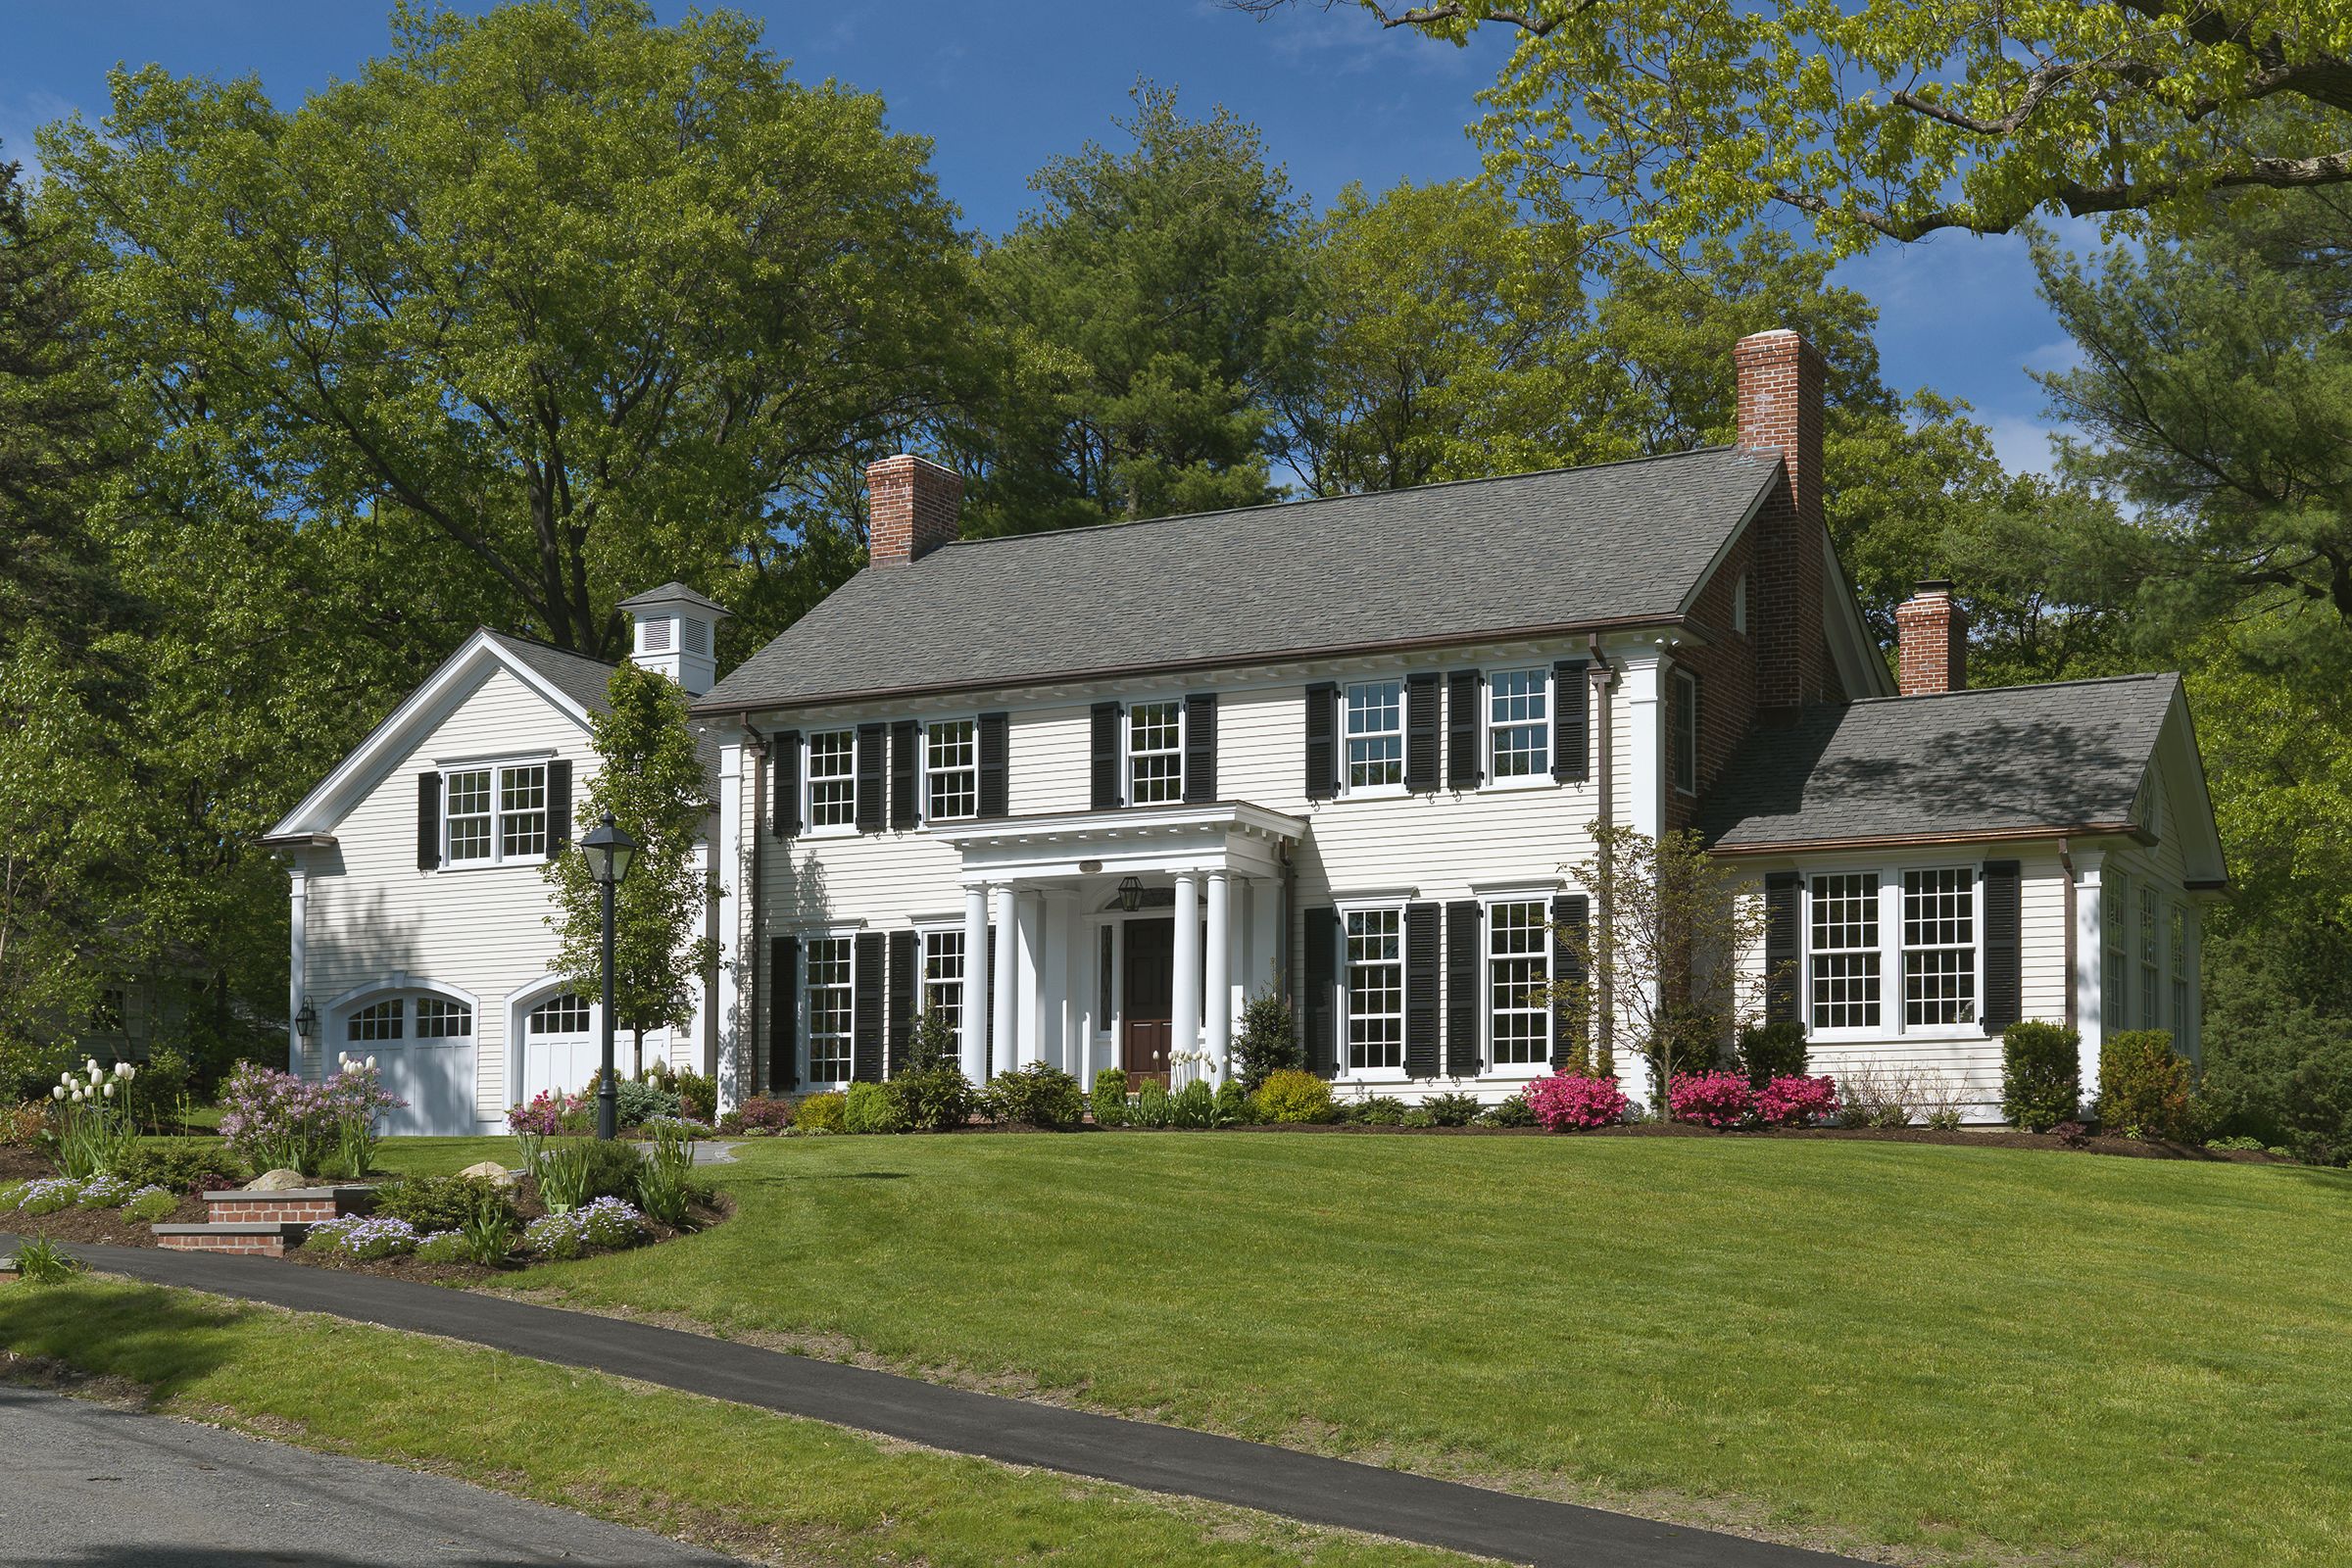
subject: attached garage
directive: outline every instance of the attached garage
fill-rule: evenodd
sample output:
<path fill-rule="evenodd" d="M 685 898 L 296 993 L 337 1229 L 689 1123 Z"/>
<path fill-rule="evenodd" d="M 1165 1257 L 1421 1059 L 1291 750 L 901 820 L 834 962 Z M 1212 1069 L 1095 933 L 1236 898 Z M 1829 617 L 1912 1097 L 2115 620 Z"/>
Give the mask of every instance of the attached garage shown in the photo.
<path fill-rule="evenodd" d="M 370 992 L 338 1007 L 330 1022 L 339 1054 L 375 1058 L 383 1087 L 408 1103 L 384 1115 L 379 1131 L 388 1136 L 441 1134 L 472 1128 L 476 1058 L 475 1006 L 470 998 L 447 991 Z"/>

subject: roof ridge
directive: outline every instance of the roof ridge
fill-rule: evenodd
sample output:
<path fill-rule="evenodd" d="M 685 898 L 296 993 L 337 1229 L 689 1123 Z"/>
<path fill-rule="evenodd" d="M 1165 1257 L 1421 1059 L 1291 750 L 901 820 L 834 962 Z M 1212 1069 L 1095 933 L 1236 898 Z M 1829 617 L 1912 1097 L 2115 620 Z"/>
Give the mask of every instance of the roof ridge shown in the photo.
<path fill-rule="evenodd" d="M 1443 480 L 1388 489 L 1274 500 L 1251 505 L 1150 517 L 1107 520 L 1102 522 L 944 541 L 937 550 L 1029 540 L 1091 536 L 1102 532 L 1185 521 L 1236 516 L 1316 505 L 1390 497 L 1663 463 L 1699 456 L 1746 452 L 1777 454 L 1778 449 L 1749 449 L 1731 443 L 1718 443 L 1600 462 Z"/>
<path fill-rule="evenodd" d="M 507 631 L 477 622 L 477 630 L 498 639 L 521 644 L 595 664 L 608 670 L 618 668 L 618 662 L 604 660 L 551 643 L 544 640 Z"/>
<path fill-rule="evenodd" d="M 2110 675 L 1989 686 L 1973 686 L 1951 690 L 1886 697 L 1857 698 L 1844 705 L 1850 708 L 1885 704 L 1913 703 L 1934 698 L 1962 698 L 1994 694 L 2081 687 L 2095 685 L 2181 679 L 2180 670 L 2159 670 Z"/>

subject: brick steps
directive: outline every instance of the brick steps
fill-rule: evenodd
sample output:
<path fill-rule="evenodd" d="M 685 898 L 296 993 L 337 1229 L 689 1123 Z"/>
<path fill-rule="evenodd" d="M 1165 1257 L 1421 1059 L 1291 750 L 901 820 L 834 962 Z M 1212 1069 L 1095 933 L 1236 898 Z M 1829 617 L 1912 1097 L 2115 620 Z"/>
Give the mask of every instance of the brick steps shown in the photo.
<path fill-rule="evenodd" d="M 323 1187 L 269 1191 L 242 1189 L 203 1194 L 208 1221 L 190 1224 L 157 1224 L 151 1227 L 160 1246 L 172 1250 L 277 1257 L 302 1245 L 313 1223 L 372 1210 L 375 1190 L 364 1185 L 337 1185 Z"/>
<path fill-rule="evenodd" d="M 310 1226 L 304 1221 L 222 1221 L 199 1224 L 155 1224 L 151 1229 L 163 1249 L 273 1257 L 282 1257 L 288 1250 L 301 1246 Z"/>

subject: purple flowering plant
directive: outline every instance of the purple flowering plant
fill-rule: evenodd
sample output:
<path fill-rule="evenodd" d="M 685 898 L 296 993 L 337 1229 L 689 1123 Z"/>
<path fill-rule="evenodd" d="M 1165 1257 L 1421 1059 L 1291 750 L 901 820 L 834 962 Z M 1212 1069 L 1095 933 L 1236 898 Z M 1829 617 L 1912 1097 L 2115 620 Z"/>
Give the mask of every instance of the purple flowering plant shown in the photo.
<path fill-rule="evenodd" d="M 389 1216 L 352 1215 L 313 1223 L 309 1230 L 304 1245 L 340 1257 L 358 1260 L 371 1260 L 414 1252 L 420 1238 L 411 1222 Z"/>
<path fill-rule="evenodd" d="M 383 1112 L 405 1106 L 407 1102 L 383 1089 L 372 1059 L 361 1062 L 346 1056 L 323 1082 L 315 1082 L 249 1061 L 239 1062 L 222 1090 L 220 1131 L 234 1152 L 256 1171 L 286 1167 L 309 1175 L 323 1174 L 331 1163 L 352 1177 L 366 1174 L 377 1136 L 375 1129 Z"/>

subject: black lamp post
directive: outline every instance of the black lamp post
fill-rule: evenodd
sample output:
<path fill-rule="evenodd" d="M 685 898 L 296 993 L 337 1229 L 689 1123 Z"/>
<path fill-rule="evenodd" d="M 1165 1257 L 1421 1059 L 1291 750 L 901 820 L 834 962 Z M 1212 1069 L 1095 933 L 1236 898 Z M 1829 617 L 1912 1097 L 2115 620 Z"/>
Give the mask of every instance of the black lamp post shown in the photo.
<path fill-rule="evenodd" d="M 601 891 L 602 936 L 602 1060 L 597 1126 L 597 1138 L 610 1141 L 616 1136 L 616 1096 L 614 1054 L 614 907 L 617 886 L 622 882 L 638 846 L 630 836 L 615 826 L 612 814 L 607 811 L 599 825 L 580 840 L 591 877 Z"/>

